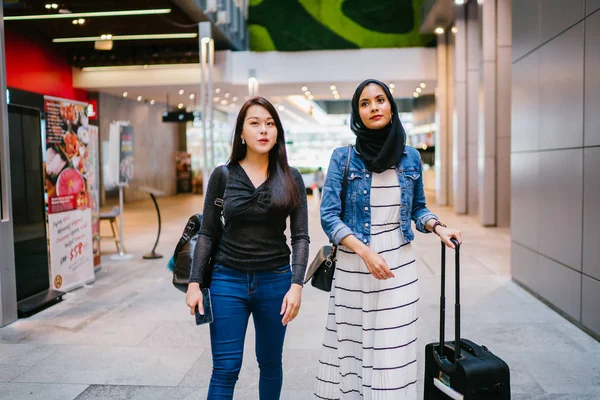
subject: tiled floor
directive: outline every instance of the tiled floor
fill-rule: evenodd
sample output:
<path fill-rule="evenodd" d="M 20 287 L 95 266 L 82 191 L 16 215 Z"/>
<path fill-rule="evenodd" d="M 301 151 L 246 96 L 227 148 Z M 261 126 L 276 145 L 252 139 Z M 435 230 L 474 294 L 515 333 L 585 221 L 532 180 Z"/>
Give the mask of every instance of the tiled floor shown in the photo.
<path fill-rule="evenodd" d="M 140 257 L 151 249 L 156 233 L 156 218 L 152 203 L 148 202 L 126 205 L 125 225 L 127 250 L 136 257 L 129 261 L 111 261 L 114 243 L 104 242 L 103 268 L 97 275 L 96 282 L 66 295 L 64 301 L 30 318 L 18 321 L 0 330 L 0 399 L 178 399 L 205 399 L 211 364 L 207 326 L 196 327 L 184 303 L 184 295 L 171 287 L 165 259 L 145 261 Z M 508 362 L 511 369 L 513 399 L 591 400 L 600 398 L 600 344 L 578 329 L 512 282 L 510 278 L 510 241 L 508 229 L 482 229 L 473 217 L 455 216 L 449 209 L 432 207 L 446 223 L 462 229 L 464 236 L 462 282 L 462 336 L 485 345 Z M 288 330 L 285 349 L 285 379 L 282 400 L 311 400 L 326 315 L 327 295 L 308 286 L 304 291 L 301 313 Z M 437 336 L 438 329 L 439 268 L 439 243 L 434 236 L 418 234 L 414 244 L 420 266 L 421 298 L 420 350 Z M 202 209 L 201 197 L 179 196 L 159 199 L 163 220 L 162 236 L 157 252 L 170 255 L 189 215 Z M 257 368 L 253 353 L 253 331 L 249 328 L 244 365 L 237 387 L 235 399 L 257 399 Z M 309 198 L 311 219 L 312 254 L 327 240 L 319 227 L 317 199 Z M 448 300 L 453 298 L 452 285 L 448 285 Z"/>

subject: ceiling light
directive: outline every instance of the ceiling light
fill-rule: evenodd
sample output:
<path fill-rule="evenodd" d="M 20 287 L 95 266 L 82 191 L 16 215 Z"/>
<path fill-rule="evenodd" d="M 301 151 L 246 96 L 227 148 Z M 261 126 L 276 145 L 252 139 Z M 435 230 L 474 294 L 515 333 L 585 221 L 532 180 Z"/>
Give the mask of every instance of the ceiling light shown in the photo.
<path fill-rule="evenodd" d="M 155 103 L 155 100 L 151 100 L 150 103 L 152 105 L 156 104 Z"/>
<path fill-rule="evenodd" d="M 219 102 L 220 101 L 220 97 L 214 97 L 214 102 Z"/>
<path fill-rule="evenodd" d="M 54 43 L 64 43 L 87 42 L 91 42 L 99 40 L 113 40 L 117 41 L 136 40 L 159 40 L 178 39 L 195 38 L 199 35 L 196 33 L 178 33 L 174 34 L 152 34 L 130 35 L 103 35 L 99 37 L 83 37 L 61 38 L 52 39 Z"/>
<path fill-rule="evenodd" d="M 216 88 L 215 91 L 215 93 L 220 93 L 221 91 L 221 89 L 220 88 Z"/>
<path fill-rule="evenodd" d="M 419 97 L 419 93 L 415 92 L 414 91 L 413 95 L 416 99 L 417 98 Z"/>
<path fill-rule="evenodd" d="M 451 32 L 454 34 L 456 34 L 458 31 L 457 27 L 452 27 Z"/>
<path fill-rule="evenodd" d="M 138 103 L 139 102 L 142 100 L 142 96 L 138 96 L 137 99 Z"/>
<path fill-rule="evenodd" d="M 425 88 L 426 86 L 426 85 L 423 81 L 420 85 L 421 88 Z"/>
<path fill-rule="evenodd" d="M 309 100 L 313 100 L 314 98 L 314 96 L 312 95 L 310 95 L 308 96 Z"/>
<path fill-rule="evenodd" d="M 305 91 L 305 95 L 308 96 L 312 95 L 311 94 L 311 92 L 309 91 Z"/>
<path fill-rule="evenodd" d="M 224 97 L 227 98 L 231 97 L 230 96 L 230 94 L 229 93 L 225 93 Z"/>
<path fill-rule="evenodd" d="M 232 99 L 233 102 L 236 102 L 238 99 L 237 95 L 236 97 L 235 95 Z"/>
<path fill-rule="evenodd" d="M 455 0 L 455 4 L 457 5 L 461 5 L 465 4 L 465 0 Z"/>
<path fill-rule="evenodd" d="M 304 86 L 301 88 L 302 92 L 306 92 L 308 89 L 308 87 L 306 86 Z"/>
<path fill-rule="evenodd" d="M 439 35 L 444 33 L 444 29 L 442 27 L 438 27 L 435 29 L 435 33 Z"/>
<path fill-rule="evenodd" d="M 180 90 L 179 91 L 179 95 L 183 95 L 184 94 L 184 90 L 182 89 Z"/>
<path fill-rule="evenodd" d="M 51 9 L 52 7 L 52 5 L 50 4 L 46 4 L 45 7 L 47 9 Z"/>
<path fill-rule="evenodd" d="M 126 92 L 123 92 L 122 96 L 123 94 L 123 97 L 127 97 L 128 96 L 128 92 L 124 91 Z"/>
<path fill-rule="evenodd" d="M 184 106 L 183 103 L 179 103 L 178 105 L 178 109 L 183 109 Z"/>
<path fill-rule="evenodd" d="M 336 99 L 339 99 L 340 97 L 340 96 L 336 94 L 335 96 L 334 94 L 334 98 Z"/>
<path fill-rule="evenodd" d="M 335 85 L 331 85 L 330 88 L 333 92 L 334 91 L 336 90 L 336 86 Z"/>
<path fill-rule="evenodd" d="M 77 25 L 79 23 L 77 19 L 76 19 L 72 21 L 72 24 Z"/>
<path fill-rule="evenodd" d="M 391 89 L 395 89 L 395 84 L 391 83 L 389 85 L 390 90 Z"/>
<path fill-rule="evenodd" d="M 191 94 L 190 93 L 189 98 L 193 100 L 195 98 L 195 94 Z"/>
<path fill-rule="evenodd" d="M 72 18 L 83 18 L 106 17 L 131 16 L 146 15 L 167 14 L 171 12 L 171 9 L 150 9 L 146 10 L 128 10 L 114 11 L 92 12 L 61 14 L 26 15 L 16 16 L 7 16 L 3 19 L 9 21 L 12 20 L 38 20 L 49 19 Z M 52 3 L 51 8 L 57 9 L 58 5 Z M 45 8 L 49 8 L 47 4 Z"/>
<path fill-rule="evenodd" d="M 416 92 L 419 93 L 423 92 L 422 91 L 422 90 L 419 86 L 417 89 L 416 87 Z"/>
<path fill-rule="evenodd" d="M 85 23 L 85 19 L 81 18 L 78 20 L 78 22 L 81 26 L 82 25 Z"/>
<path fill-rule="evenodd" d="M 228 104 L 228 101 L 226 100 L 222 100 L 220 104 L 225 106 L 226 105 Z"/>
<path fill-rule="evenodd" d="M 335 95 L 339 94 L 340 93 L 336 90 L 335 89 L 332 93 Z"/>

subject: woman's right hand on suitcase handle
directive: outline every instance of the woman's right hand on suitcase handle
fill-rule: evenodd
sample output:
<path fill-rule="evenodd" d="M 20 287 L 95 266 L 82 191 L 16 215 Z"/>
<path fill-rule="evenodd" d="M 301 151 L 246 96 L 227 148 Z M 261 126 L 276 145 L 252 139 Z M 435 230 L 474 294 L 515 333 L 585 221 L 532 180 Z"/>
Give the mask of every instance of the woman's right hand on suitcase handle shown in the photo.
<path fill-rule="evenodd" d="M 369 249 L 370 250 L 361 257 L 370 273 L 378 280 L 383 280 L 396 277 L 389 268 L 384 258 L 379 254 Z"/>
<path fill-rule="evenodd" d="M 196 306 L 198 307 L 200 315 L 204 315 L 203 301 L 203 297 L 202 292 L 198 283 L 196 282 L 189 282 L 186 294 L 186 303 L 190 310 L 190 315 L 195 315 Z"/>

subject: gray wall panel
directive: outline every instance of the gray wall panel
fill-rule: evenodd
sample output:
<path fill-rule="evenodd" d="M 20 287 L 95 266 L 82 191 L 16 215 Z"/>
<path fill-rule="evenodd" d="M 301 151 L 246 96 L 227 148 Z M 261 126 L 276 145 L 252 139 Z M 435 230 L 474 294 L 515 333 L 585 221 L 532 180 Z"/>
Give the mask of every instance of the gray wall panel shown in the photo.
<path fill-rule="evenodd" d="M 581 23 L 540 48 L 540 149 L 551 149 L 583 146 L 583 63 L 584 47 L 583 42 L 584 24 Z"/>
<path fill-rule="evenodd" d="M 600 282 L 586 276 L 583 276 L 582 297 L 583 302 L 582 305 L 582 323 L 588 328 L 600 335 L 600 312 L 599 308 L 600 302 Z"/>
<path fill-rule="evenodd" d="M 544 0 L 540 2 L 540 25 L 541 43 L 546 42 L 568 28 L 584 18 L 584 14 L 585 0 Z M 522 2 L 529 2 L 527 0 Z"/>
<path fill-rule="evenodd" d="M 513 61 L 521 57 L 540 45 L 539 14 L 539 4 L 540 0 L 528 0 L 526 1 L 513 1 L 512 6 L 512 36 L 513 40 L 512 47 L 512 59 Z"/>
<path fill-rule="evenodd" d="M 539 50 L 513 64 L 512 78 L 512 100 L 511 149 L 513 152 L 518 151 L 539 150 Z"/>
<path fill-rule="evenodd" d="M 539 153 L 539 202 L 531 210 L 537 208 L 540 216 L 538 224 L 539 252 L 566 265 L 581 271 L 582 212 L 583 180 L 583 149 L 572 150 L 547 151 Z"/>
<path fill-rule="evenodd" d="M 512 153 L 511 158 L 511 239 L 534 250 L 538 251 L 538 206 L 539 200 L 538 195 L 539 191 L 538 186 L 539 179 L 538 175 L 539 153 Z"/>
<path fill-rule="evenodd" d="M 538 292 L 540 288 L 539 281 L 538 254 L 526 248 L 521 246 L 513 241 L 511 244 L 511 273 L 513 278 L 527 286 L 532 290 Z"/>
<path fill-rule="evenodd" d="M 585 23 L 586 27 L 585 50 L 585 145 L 600 145 L 600 74 L 597 72 L 600 71 L 600 10 L 586 19 Z"/>
<path fill-rule="evenodd" d="M 583 226 L 584 231 L 583 238 L 583 271 L 587 274 L 592 276 L 600 280 L 600 176 L 600 147 L 588 148 L 584 150 L 584 203 Z"/>
<path fill-rule="evenodd" d="M 555 262 L 541 255 L 538 255 L 539 287 L 539 293 L 550 302 L 570 316 L 577 320 L 580 320 L 581 299 L 581 274 Z"/>
<path fill-rule="evenodd" d="M 587 0 L 586 3 L 586 15 L 590 15 L 591 14 L 599 9 L 600 9 L 600 0 Z"/>

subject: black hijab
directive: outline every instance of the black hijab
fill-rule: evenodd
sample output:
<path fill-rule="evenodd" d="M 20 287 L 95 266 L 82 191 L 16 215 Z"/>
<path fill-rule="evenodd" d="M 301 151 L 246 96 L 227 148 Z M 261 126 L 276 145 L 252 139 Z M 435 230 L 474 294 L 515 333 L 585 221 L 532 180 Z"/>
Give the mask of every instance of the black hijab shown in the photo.
<path fill-rule="evenodd" d="M 350 123 L 352 130 L 357 137 L 356 144 L 356 148 L 363 158 L 368 169 L 373 172 L 380 173 L 399 164 L 404 151 L 405 141 L 405 132 L 398 116 L 398 108 L 389 89 L 386 84 L 374 79 L 368 79 L 361 83 L 356 90 L 352 100 L 352 111 Z M 381 129 L 370 129 L 365 126 L 360 116 L 359 109 L 359 103 L 360 97 L 365 87 L 370 84 L 377 84 L 383 89 L 391 106 L 391 110 L 392 116 L 389 124 Z"/>

